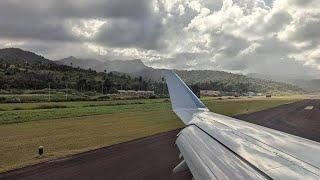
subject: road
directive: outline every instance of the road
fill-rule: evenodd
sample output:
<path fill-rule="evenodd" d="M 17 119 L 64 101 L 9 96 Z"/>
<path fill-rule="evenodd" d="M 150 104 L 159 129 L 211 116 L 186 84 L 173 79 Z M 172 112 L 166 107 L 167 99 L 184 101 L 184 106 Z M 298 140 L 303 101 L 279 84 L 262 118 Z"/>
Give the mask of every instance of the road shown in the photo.
<path fill-rule="evenodd" d="M 66 158 L 44 163 L 8 172 L 0 175 L 0 179 L 30 179 L 34 180 L 41 179 L 75 179 L 79 180 L 84 179 L 142 179 L 162 180 L 164 179 L 181 180 L 186 179 L 191 180 L 192 176 L 187 172 L 179 174 L 173 175 L 172 170 L 179 161 L 178 157 L 179 153 L 174 144 L 178 130 L 176 130 L 136 140 L 103 148 L 79 154 Z M 320 100 L 305 100 L 295 103 L 281 106 L 250 114 L 237 116 L 237 118 L 268 127 L 310 139 L 320 142 Z"/>

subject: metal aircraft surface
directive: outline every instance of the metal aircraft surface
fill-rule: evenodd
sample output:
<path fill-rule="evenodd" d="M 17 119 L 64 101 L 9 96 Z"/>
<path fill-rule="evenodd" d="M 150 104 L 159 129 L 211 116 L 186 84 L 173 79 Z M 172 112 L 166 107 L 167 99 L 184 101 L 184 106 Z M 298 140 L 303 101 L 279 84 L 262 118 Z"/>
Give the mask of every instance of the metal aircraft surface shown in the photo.
<path fill-rule="evenodd" d="M 177 172 L 189 169 L 193 176 L 197 180 L 226 179 L 243 179 L 247 180 L 252 179 L 320 179 L 320 143 L 278 131 L 232 118 L 211 112 L 206 107 L 193 93 L 183 81 L 173 71 L 165 70 L 163 72 L 166 78 L 173 110 L 186 126 L 177 136 L 176 143 L 180 151 L 183 158 L 182 162 L 173 171 Z"/>

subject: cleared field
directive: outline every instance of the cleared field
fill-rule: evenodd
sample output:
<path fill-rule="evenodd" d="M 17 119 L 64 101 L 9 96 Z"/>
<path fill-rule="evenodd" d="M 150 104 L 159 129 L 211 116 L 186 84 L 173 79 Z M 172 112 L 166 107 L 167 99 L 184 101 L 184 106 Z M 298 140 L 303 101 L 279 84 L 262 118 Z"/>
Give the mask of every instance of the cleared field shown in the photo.
<path fill-rule="evenodd" d="M 14 104 L 9 108 L 2 104 L 0 107 L 8 109 L 0 113 L 0 146 L 0 171 L 4 171 L 15 168 L 67 155 L 85 151 L 142 137 L 183 127 L 183 125 L 174 114 L 171 110 L 170 103 L 164 100 L 145 100 L 133 102 L 124 103 L 104 104 L 109 102 L 82 102 L 62 103 L 65 107 L 61 108 L 43 109 L 32 109 L 40 104 Z M 204 102 L 212 111 L 230 116 L 257 111 L 296 101 L 301 99 L 281 98 L 268 99 L 262 98 L 246 98 L 244 99 L 234 99 L 218 100 L 206 99 Z M 39 145 L 45 146 L 46 157 L 41 158 L 37 157 L 36 152 Z M 9 110 L 19 105 L 30 110 Z M 23 123 L 14 123 L 16 122 L 25 122 Z"/>
<path fill-rule="evenodd" d="M 263 110 L 266 109 L 278 106 L 284 104 L 288 103 L 292 103 L 304 99 L 300 97 L 293 98 L 289 97 L 280 97 L 278 98 L 273 98 L 269 99 L 263 98 L 243 98 L 235 99 L 213 100 L 208 100 L 208 99 L 203 101 L 208 108 L 212 111 L 221 114 L 229 116 L 233 116 L 241 114 L 245 114 Z"/>
<path fill-rule="evenodd" d="M 133 100 L 113 101 L 71 102 L 47 103 L 24 103 L 4 104 L 0 104 L 0 124 L 8 124 L 43 120 L 65 118 L 77 117 L 125 112 L 142 111 L 147 111 L 166 110 L 170 111 L 171 107 L 170 102 L 162 99 L 158 100 Z M 239 99 L 225 99 L 221 100 L 213 99 L 204 99 L 204 102 L 210 110 L 230 116 L 257 111 L 282 104 L 296 101 L 299 98 L 275 98 L 271 99 L 259 98 L 241 98 Z"/>
<path fill-rule="evenodd" d="M 126 100 L 106 101 L 90 101 L 60 102 L 54 102 L 28 103 L 0 103 L 0 111 L 24 110 L 47 109 L 60 108 L 67 108 L 86 107 L 107 106 L 125 105 L 132 104 L 138 104 L 157 103 L 161 103 L 165 101 L 162 99 L 137 99 L 135 100 Z"/>
<path fill-rule="evenodd" d="M 42 121 L 38 121 L 0 126 L 0 171 L 3 171 L 42 161 L 89 150 L 135 139 L 158 133 L 176 129 L 182 127 L 182 123 L 176 119 L 175 115 L 171 112 L 158 110 L 160 111 L 140 112 L 131 112 L 74 118 L 70 118 Z M 36 157 L 37 148 L 41 145 L 45 147 L 46 156 L 43 158 Z"/>
<path fill-rule="evenodd" d="M 162 109 L 169 109 L 170 105 L 169 103 L 163 103 L 163 100 L 141 100 L 139 101 L 135 100 L 130 101 L 118 101 L 110 102 L 112 101 L 90 102 L 79 102 L 57 103 L 28 103 L 6 105 L 1 103 L 0 108 L 5 109 L 4 111 L 0 111 L 0 124 L 8 124 L 25 122 L 52 119 L 75 117 L 94 115 L 107 114 L 123 112 L 142 111 L 148 111 Z"/>

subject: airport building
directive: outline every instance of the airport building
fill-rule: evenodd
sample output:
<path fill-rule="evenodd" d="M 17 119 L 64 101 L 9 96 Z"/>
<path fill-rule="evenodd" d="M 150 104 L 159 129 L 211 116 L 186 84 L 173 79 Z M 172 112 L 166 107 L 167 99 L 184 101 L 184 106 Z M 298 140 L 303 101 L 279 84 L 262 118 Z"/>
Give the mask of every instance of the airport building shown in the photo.
<path fill-rule="evenodd" d="M 204 96 L 217 97 L 221 96 L 221 95 L 220 91 L 206 90 L 200 90 L 200 96 Z"/>
<path fill-rule="evenodd" d="M 124 96 L 137 96 L 150 97 L 155 95 L 155 92 L 153 91 L 142 91 L 126 90 L 118 90 L 118 94 Z"/>

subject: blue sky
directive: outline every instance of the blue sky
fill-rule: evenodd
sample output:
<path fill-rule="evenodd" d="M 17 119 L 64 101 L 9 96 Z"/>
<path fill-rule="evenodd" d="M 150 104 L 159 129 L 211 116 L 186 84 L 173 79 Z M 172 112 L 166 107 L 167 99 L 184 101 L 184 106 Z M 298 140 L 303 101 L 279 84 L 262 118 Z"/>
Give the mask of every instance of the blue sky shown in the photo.
<path fill-rule="evenodd" d="M 273 0 L 265 0 L 265 3 L 269 6 L 271 7 L 272 5 Z"/>

